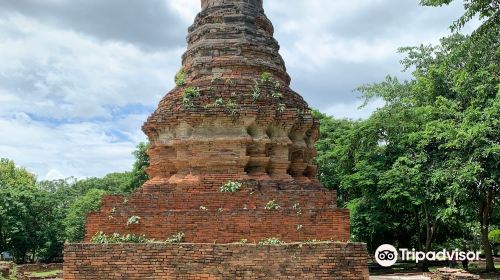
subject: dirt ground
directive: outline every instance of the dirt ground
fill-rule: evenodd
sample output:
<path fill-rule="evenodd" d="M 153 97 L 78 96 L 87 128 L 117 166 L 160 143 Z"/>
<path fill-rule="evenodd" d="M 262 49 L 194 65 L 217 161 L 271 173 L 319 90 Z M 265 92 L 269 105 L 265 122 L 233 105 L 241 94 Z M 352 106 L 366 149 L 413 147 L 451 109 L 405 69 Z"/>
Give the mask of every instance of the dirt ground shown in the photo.
<path fill-rule="evenodd" d="M 379 276 L 372 276 L 371 275 L 370 280 L 430 280 L 430 278 L 422 276 L 423 275 L 383 275 Z"/>

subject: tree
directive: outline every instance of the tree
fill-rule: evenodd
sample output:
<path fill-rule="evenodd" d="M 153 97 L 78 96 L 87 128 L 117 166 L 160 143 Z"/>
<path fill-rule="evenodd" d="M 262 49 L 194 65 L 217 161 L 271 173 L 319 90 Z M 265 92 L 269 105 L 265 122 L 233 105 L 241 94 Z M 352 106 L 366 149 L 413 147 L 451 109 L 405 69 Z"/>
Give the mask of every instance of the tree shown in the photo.
<path fill-rule="evenodd" d="M 133 154 L 135 158 L 135 162 L 134 162 L 132 171 L 131 172 L 131 180 L 129 185 L 124 191 L 129 193 L 142 186 L 149 178 L 146 172 L 146 168 L 149 167 L 149 157 L 147 154 L 147 149 L 149 148 L 149 144 L 144 143 L 140 143 L 137 147 Z"/>
<path fill-rule="evenodd" d="M 487 261 L 487 271 L 494 271 L 494 266 L 491 247 L 488 236 L 494 205 L 498 202 L 499 180 L 500 147 L 498 141 L 500 137 L 500 90 L 498 73 L 500 69 L 498 49 L 500 49 L 498 15 L 498 11 L 469 36 L 454 34 L 442 40 L 440 45 L 402 48 L 401 51 L 407 53 L 407 58 L 402 62 L 407 69 L 414 67 L 413 81 L 402 83 L 390 77 L 383 83 L 363 87 L 360 89 L 368 100 L 374 97 L 382 98 L 388 104 L 375 115 L 392 108 L 400 108 L 409 119 L 401 121 L 401 125 L 406 131 L 410 145 L 404 145 L 409 157 L 407 162 L 412 164 L 419 163 L 427 179 L 418 184 L 423 187 L 422 193 L 434 194 L 433 203 L 427 205 L 442 206 L 436 217 L 449 217 L 457 212 L 457 203 L 462 207 L 475 207 L 479 217 L 482 245 Z M 449 205 L 437 203 L 436 198 L 444 193 L 446 201 L 438 200 Z M 398 114 L 391 114 L 390 122 Z"/>
<path fill-rule="evenodd" d="M 107 193 L 103 190 L 97 189 L 91 189 L 83 196 L 75 200 L 75 202 L 70 206 L 66 217 L 64 221 L 66 240 L 69 242 L 79 242 L 84 239 L 85 231 L 85 225 L 87 214 L 93 211 L 98 211 L 101 204 L 101 197 Z"/>
<path fill-rule="evenodd" d="M 62 251 L 63 242 L 58 237 L 58 233 L 61 229 L 61 223 L 62 217 L 56 206 L 53 198 L 49 193 L 32 186 L 19 186 L 0 189 L 0 216 L 1 214 L 0 230 L 2 237 L 4 249 L 11 251 L 17 262 L 21 262 L 53 259 L 59 256 Z"/>
<path fill-rule="evenodd" d="M 0 158 L 0 188 L 5 188 L 19 186 L 19 185 L 23 186 L 34 185 L 36 180 L 36 177 L 25 169 L 21 167 L 16 167 L 15 163 L 8 159 Z"/>

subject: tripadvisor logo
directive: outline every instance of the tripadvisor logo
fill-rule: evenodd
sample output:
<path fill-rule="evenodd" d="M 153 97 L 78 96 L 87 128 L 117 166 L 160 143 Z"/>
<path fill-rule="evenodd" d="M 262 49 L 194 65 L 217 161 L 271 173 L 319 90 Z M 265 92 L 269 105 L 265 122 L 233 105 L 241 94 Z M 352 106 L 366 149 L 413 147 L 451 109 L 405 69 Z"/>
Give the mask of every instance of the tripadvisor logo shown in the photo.
<path fill-rule="evenodd" d="M 480 252 L 465 252 L 457 250 L 447 250 L 443 249 L 442 251 L 436 252 L 431 251 L 427 252 L 416 251 L 415 249 L 411 250 L 400 248 L 398 251 L 393 245 L 385 244 L 378 247 L 375 253 L 375 259 L 378 264 L 384 267 L 390 267 L 394 265 L 398 259 L 402 261 L 414 261 L 418 263 L 424 260 L 431 261 L 439 260 L 446 261 L 462 261 L 466 260 L 470 261 L 479 260 Z"/>

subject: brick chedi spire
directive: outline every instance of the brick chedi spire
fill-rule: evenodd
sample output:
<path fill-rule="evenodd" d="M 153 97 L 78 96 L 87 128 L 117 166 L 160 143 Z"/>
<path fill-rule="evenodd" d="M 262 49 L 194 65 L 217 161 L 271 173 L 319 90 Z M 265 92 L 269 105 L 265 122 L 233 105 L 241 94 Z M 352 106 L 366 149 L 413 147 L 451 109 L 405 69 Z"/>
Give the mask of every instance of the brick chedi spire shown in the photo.
<path fill-rule="evenodd" d="M 98 232 L 97 240 L 104 240 L 102 234 L 115 237 L 139 235 L 165 243 L 139 244 L 69 244 L 65 245 L 64 280 L 119 279 L 323 279 L 349 280 L 368 279 L 366 244 L 346 243 L 349 239 L 349 212 L 336 207 L 336 193 L 323 188 L 316 178 L 314 145 L 319 133 L 319 126 L 305 101 L 289 87 L 290 81 L 276 41 L 273 37 L 273 26 L 264 13 L 262 0 L 201 0 L 202 9 L 189 29 L 188 47 L 182 58 L 182 68 L 176 76 L 176 87 L 165 96 L 142 128 L 150 140 L 150 166 L 147 171 L 151 179 L 129 196 L 103 196 L 100 210 L 87 216 L 85 242 L 90 242 Z M 287 243 L 277 246 L 256 245 L 265 240 L 270 244 Z M 169 244 L 182 239 L 183 244 Z"/>
<path fill-rule="evenodd" d="M 336 208 L 336 194 L 322 187 L 317 179 L 314 159 L 316 152 L 314 145 L 319 133 L 319 126 L 303 98 L 289 87 L 290 81 L 284 62 L 279 53 L 279 45 L 273 37 L 273 26 L 264 13 L 262 0 L 202 0 L 202 9 L 189 29 L 187 50 L 182 57 L 182 68 L 176 76 L 176 87 L 161 100 L 157 109 L 142 127 L 149 139 L 150 168 L 146 169 L 151 179 L 128 198 L 113 196 L 105 197 L 100 212 L 89 215 L 86 228 L 86 241 L 90 240 L 96 232 L 141 234 L 160 240 L 182 231 L 187 242 L 230 243 L 245 239 L 254 243 L 266 238 L 275 237 L 287 242 L 297 242 L 311 239 L 345 241 L 349 239 L 349 215 L 347 210 Z M 224 192 L 223 186 L 227 184 L 237 187 L 235 192 Z M 140 217 L 139 222 L 131 224 L 126 221 L 131 217 Z"/>
<path fill-rule="evenodd" d="M 151 163 L 148 173 L 154 182 L 160 180 L 177 183 L 190 179 L 200 181 L 220 178 L 221 174 L 226 175 L 226 179 L 244 179 L 292 181 L 316 184 L 313 160 L 315 154 L 314 143 L 318 135 L 318 124 L 313 120 L 308 106 L 300 96 L 289 88 L 290 79 L 286 71 L 284 62 L 278 52 L 279 46 L 273 35 L 273 26 L 264 13 L 261 0 L 208 0 L 201 3 L 203 9 L 189 29 L 188 48 L 183 57 L 182 69 L 177 76 L 177 87 L 164 97 L 158 108 L 143 127 L 152 145 L 149 152 Z"/>

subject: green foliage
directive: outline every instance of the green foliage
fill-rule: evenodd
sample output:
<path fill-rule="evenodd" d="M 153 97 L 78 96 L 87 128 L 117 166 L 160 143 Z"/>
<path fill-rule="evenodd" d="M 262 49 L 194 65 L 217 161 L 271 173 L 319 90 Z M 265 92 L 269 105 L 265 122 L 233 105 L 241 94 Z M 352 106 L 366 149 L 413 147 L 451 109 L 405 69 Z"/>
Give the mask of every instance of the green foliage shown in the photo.
<path fill-rule="evenodd" d="M 180 243 L 184 241 L 185 234 L 182 232 L 178 232 L 178 233 L 173 235 L 164 242 L 168 243 Z"/>
<path fill-rule="evenodd" d="M 270 246 L 276 246 L 281 245 L 285 242 L 283 242 L 278 238 L 274 237 L 270 237 L 272 238 L 269 238 L 262 240 L 257 244 L 261 245 Z"/>
<path fill-rule="evenodd" d="M 274 200 L 272 200 L 268 202 L 265 207 L 266 210 L 276 210 L 280 208 L 279 204 Z"/>
<path fill-rule="evenodd" d="M 261 90 L 258 82 L 256 81 L 255 80 L 255 84 L 252 89 L 252 94 L 253 102 L 255 102 L 259 99 L 261 94 Z"/>
<path fill-rule="evenodd" d="M 223 192 L 228 192 L 232 193 L 240 191 L 241 187 L 242 187 L 242 183 L 238 182 L 230 181 L 228 182 L 222 186 L 221 185 L 220 191 Z"/>
<path fill-rule="evenodd" d="M 198 97 L 200 96 L 200 89 L 197 87 L 189 87 L 185 89 L 183 96 L 182 103 L 185 108 L 190 108 L 194 106 L 193 100 Z"/>
<path fill-rule="evenodd" d="M 64 220 L 65 232 L 67 242 L 79 242 L 83 241 L 85 233 L 85 224 L 87 215 L 91 212 L 98 211 L 100 207 L 101 203 L 102 196 L 106 194 L 106 191 L 97 189 L 90 189 L 86 194 L 81 197 L 77 198 L 71 205 L 68 210 L 67 214 Z"/>
<path fill-rule="evenodd" d="M 489 237 L 490 241 L 492 244 L 496 244 L 500 245 L 500 229 L 496 229 L 498 230 L 494 230 L 489 233 Z"/>
<path fill-rule="evenodd" d="M 402 82 L 391 76 L 380 83 L 359 87 L 367 103 L 376 98 L 386 104 L 365 121 L 337 120 L 315 113 L 321 120 L 320 139 L 317 143 L 318 154 L 319 178 L 328 187 L 338 190 L 339 205 L 347 206 L 351 211 L 351 228 L 353 239 L 367 242 L 372 251 L 377 244 L 390 243 L 403 247 L 428 249 L 453 240 L 463 240 L 462 244 L 474 244 L 480 235 L 486 255 L 491 255 L 485 232 L 493 221 L 499 190 L 500 150 L 498 142 L 500 138 L 500 106 L 499 79 L 500 61 L 498 51 L 500 47 L 498 17 L 490 17 L 470 36 L 455 34 L 441 40 L 439 45 L 400 48 L 400 52 L 407 54 L 402 62 L 405 69 L 413 69 L 413 80 Z M 445 1 L 426 1 L 436 3 Z"/>
<path fill-rule="evenodd" d="M 281 83 L 277 80 L 276 79 L 273 83 L 273 88 L 275 91 L 279 91 L 281 88 Z"/>
<path fill-rule="evenodd" d="M 268 85 L 272 83 L 273 81 L 273 77 L 272 73 L 268 72 L 264 72 L 261 74 L 260 81 L 261 83 L 265 85 Z"/>
<path fill-rule="evenodd" d="M 233 117 L 234 118 L 238 116 L 240 112 L 240 108 L 238 104 L 235 102 L 231 100 L 229 100 L 226 104 L 226 110 L 228 111 L 229 115 Z"/>
<path fill-rule="evenodd" d="M 182 86 L 186 85 L 186 74 L 184 70 L 184 69 L 181 68 L 177 73 L 175 76 L 175 82 L 177 86 Z"/>
<path fill-rule="evenodd" d="M 278 103 L 277 109 L 276 109 L 279 114 L 285 113 L 284 112 L 286 109 L 286 104 L 282 103 L 280 103 L 279 105 Z"/>
<path fill-rule="evenodd" d="M 55 197 L 48 192 L 40 189 L 34 186 L 13 186 L 8 188 L 0 188 L 0 251 L 6 250 L 11 252 L 17 262 L 51 260 L 61 256 L 63 243 L 61 237 L 63 212 L 57 206 L 57 201 Z"/>
<path fill-rule="evenodd" d="M 457 30 L 463 27 L 466 23 L 479 14 L 479 19 L 486 19 L 495 18 L 498 20 L 500 13 L 500 3 L 496 0 L 465 0 L 464 3 L 465 12 L 452 26 L 452 30 Z M 421 4 L 427 6 L 441 6 L 450 4 L 454 0 L 420 0 Z"/>
<path fill-rule="evenodd" d="M 277 99 L 282 98 L 283 95 L 281 95 L 283 94 L 277 91 L 272 91 L 271 96 L 272 98 Z"/>
<path fill-rule="evenodd" d="M 145 169 L 149 167 L 149 156 L 147 155 L 147 151 L 150 145 L 145 143 L 140 143 L 137 147 L 133 154 L 135 158 L 135 161 L 132 169 L 130 178 L 130 182 L 126 188 L 122 189 L 125 193 L 130 193 L 134 190 L 142 186 L 149 178 Z"/>
<path fill-rule="evenodd" d="M 8 159 L 0 158 L 0 188 L 6 188 L 20 186 L 31 186 L 35 184 L 36 179 L 35 175 L 31 174 L 24 168 L 20 167 L 16 167 L 14 162 Z"/>
<path fill-rule="evenodd" d="M 108 235 L 102 232 L 98 232 L 97 234 L 92 237 L 91 242 L 95 244 L 107 244 L 130 243 L 153 243 L 157 242 L 153 239 L 148 239 L 143 235 L 137 235 L 131 234 L 121 235 L 118 233 L 113 233 L 113 234 L 108 236 Z"/>
<path fill-rule="evenodd" d="M 128 218 L 127 222 L 127 226 L 134 225 L 136 225 L 140 223 L 140 221 L 141 217 L 137 216 L 132 216 Z"/>

